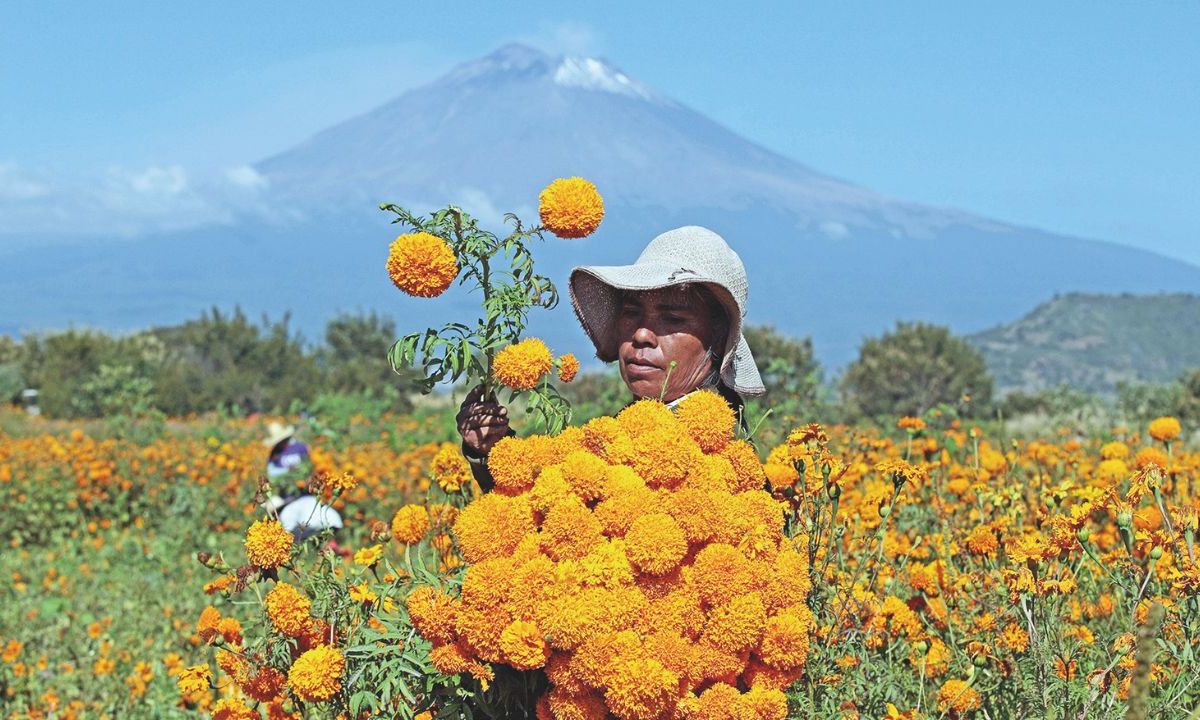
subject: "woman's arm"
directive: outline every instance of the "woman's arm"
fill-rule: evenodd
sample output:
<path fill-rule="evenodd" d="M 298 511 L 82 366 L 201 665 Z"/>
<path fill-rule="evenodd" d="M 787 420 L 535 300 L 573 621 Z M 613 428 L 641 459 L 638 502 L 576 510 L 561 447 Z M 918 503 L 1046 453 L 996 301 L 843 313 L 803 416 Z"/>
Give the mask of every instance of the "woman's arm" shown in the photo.
<path fill-rule="evenodd" d="M 477 386 L 465 398 L 456 419 L 458 430 L 462 438 L 462 451 L 470 466 L 474 477 L 484 492 L 490 491 L 494 486 L 494 481 L 486 464 L 488 455 L 493 447 L 501 438 L 516 434 L 509 425 L 507 408 L 497 402 L 494 397 L 484 398 L 482 386 Z"/>

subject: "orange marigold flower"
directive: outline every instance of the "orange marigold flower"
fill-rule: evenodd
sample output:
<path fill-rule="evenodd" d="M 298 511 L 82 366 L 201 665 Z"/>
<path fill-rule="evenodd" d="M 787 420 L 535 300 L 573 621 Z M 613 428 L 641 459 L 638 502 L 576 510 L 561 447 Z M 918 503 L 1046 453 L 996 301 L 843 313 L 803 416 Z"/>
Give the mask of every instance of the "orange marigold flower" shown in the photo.
<path fill-rule="evenodd" d="M 537 626 L 530 622 L 518 620 L 509 624 L 502 632 L 500 638 L 500 648 L 507 663 L 518 670 L 530 670 L 544 666 L 550 655 L 550 650 Z"/>
<path fill-rule="evenodd" d="M 1138 452 L 1135 458 L 1135 464 L 1138 469 L 1143 469 L 1150 465 L 1156 465 L 1162 470 L 1166 470 L 1170 462 L 1168 457 L 1163 451 L 1156 447 L 1145 447 Z"/>
<path fill-rule="evenodd" d="M 643 435 L 653 430 L 666 427 L 677 428 L 678 422 L 673 412 L 664 404 L 654 399 L 641 399 L 625 408 L 617 415 L 617 420 L 620 426 L 631 438 L 638 439 Z"/>
<path fill-rule="evenodd" d="M 732 492 L 740 492 L 753 489 L 762 489 L 765 485 L 765 477 L 763 466 L 753 445 L 744 440 L 736 440 L 729 442 L 720 452 L 720 456 L 730 462 L 734 475 L 734 484 L 728 489 Z"/>
<path fill-rule="evenodd" d="M 644 433 L 637 439 L 639 452 L 634 456 L 634 468 L 651 488 L 673 488 L 680 484 L 701 461 L 702 455 L 694 441 L 685 434 L 679 432 L 677 427 L 665 426 Z"/>
<path fill-rule="evenodd" d="M 244 704 L 241 700 L 234 698 L 225 698 L 218 701 L 213 708 L 211 714 L 212 720 L 259 720 L 260 717 L 257 711 L 253 710 Z"/>
<path fill-rule="evenodd" d="M 243 640 L 241 623 L 235 618 L 230 617 L 226 617 L 221 619 L 218 625 L 218 631 L 226 643 L 237 645 L 241 645 Z"/>
<path fill-rule="evenodd" d="M 604 217 L 603 201 L 594 184 L 581 177 L 558 178 L 543 189 L 540 195 L 539 213 L 542 224 L 556 236 L 570 239 L 586 237 L 591 234 L 598 228 Z"/>
<path fill-rule="evenodd" d="M 676 408 L 676 417 L 687 433 L 706 454 L 720 452 L 732 438 L 736 418 L 733 410 L 725 399 L 712 390 L 700 390 L 689 394 L 680 401 Z"/>
<path fill-rule="evenodd" d="M 921 417 L 907 416 L 903 416 L 897 422 L 897 428 L 908 430 L 915 432 L 925 429 L 926 425 L 925 421 Z"/>
<path fill-rule="evenodd" d="M 942 712 L 952 712 L 960 716 L 978 709 L 982 706 L 982 697 L 964 681 L 956 679 L 946 680 L 941 687 L 938 694 L 938 709 Z"/>
<path fill-rule="evenodd" d="M 609 716 L 608 712 L 603 700 L 599 695 L 589 692 L 578 694 L 569 694 L 557 686 L 553 690 L 543 697 L 546 713 L 555 720 L 606 720 Z"/>
<path fill-rule="evenodd" d="M 398 236 L 391 244 L 386 265 L 389 276 L 397 288 L 412 296 L 426 298 L 438 297 L 451 285 L 458 274 L 459 269 L 455 253 L 448 243 L 441 238 L 425 232 L 416 232 Z"/>
<path fill-rule="evenodd" d="M 766 612 L 759 593 L 751 593 L 736 598 L 724 605 L 714 608 L 709 614 L 702 641 L 728 654 L 735 654 L 757 647 L 767 622 Z"/>
<path fill-rule="evenodd" d="M 329 646 L 320 646 L 304 652 L 296 659 L 288 673 L 288 685 L 298 698 L 306 702 L 319 702 L 328 700 L 341 690 L 341 679 L 345 671 L 345 659 L 341 651 Z"/>
<path fill-rule="evenodd" d="M 553 360 L 549 349 L 542 340 L 535 338 L 528 338 L 517 343 L 504 347 L 494 357 L 492 369 L 493 377 L 504 386 L 517 390 L 532 390 L 538 383 L 553 367 Z"/>
<path fill-rule="evenodd" d="M 577 374 L 580 368 L 580 363 L 574 354 L 568 353 L 559 357 L 558 362 L 558 375 L 560 380 L 565 383 L 569 383 L 573 381 Z"/>
<path fill-rule="evenodd" d="M 393 538 L 404 545 L 414 545 L 420 542 L 429 531 L 431 526 L 429 515 L 425 506 L 416 504 L 406 504 L 398 510 L 393 518 L 391 528 Z"/>
<path fill-rule="evenodd" d="M 527 498 L 506 496 L 498 493 L 488 493 L 473 501 L 460 513 L 453 526 L 453 530 L 464 558 L 470 564 L 484 559 L 512 554 L 525 535 L 535 531 L 532 508 Z"/>
<path fill-rule="evenodd" d="M 603 540 L 603 529 L 599 521 L 581 500 L 572 495 L 556 503 L 548 512 L 541 528 L 541 544 L 544 551 L 555 560 L 583 558 Z"/>
<path fill-rule="evenodd" d="M 562 476 L 576 495 L 586 502 L 599 499 L 603 493 L 603 488 L 607 480 L 609 466 L 600 458 L 586 450 L 576 450 L 567 455 L 562 464 L 561 469 Z"/>
<path fill-rule="evenodd" d="M 221 617 L 220 612 L 215 608 L 211 606 L 207 606 L 202 611 L 198 619 L 196 627 L 196 632 L 202 642 L 208 643 L 220 634 L 220 626 Z"/>
<path fill-rule="evenodd" d="M 452 641 L 455 617 L 457 607 L 452 597 L 430 586 L 422 585 L 414 589 L 408 596 L 406 604 L 413 627 L 424 637 L 434 643 L 446 643 Z"/>
<path fill-rule="evenodd" d="M 265 595 L 264 604 L 268 617 L 273 627 L 279 632 L 290 637 L 298 637 L 304 633 L 311 620 L 311 600 L 294 586 L 285 582 L 279 582 Z"/>
<path fill-rule="evenodd" d="M 622 720 L 637 720 L 663 716 L 677 704 L 678 676 L 668 670 L 656 659 L 636 657 L 631 659 L 619 656 L 613 661 L 605 691 L 605 701 L 610 711 Z"/>
<path fill-rule="evenodd" d="M 1151 422 L 1148 428 L 1149 435 L 1154 439 L 1163 442 L 1168 442 L 1178 437 L 1182 430 L 1180 422 L 1177 418 L 1170 416 L 1163 416 L 1157 418 Z"/>
<path fill-rule="evenodd" d="M 469 466 L 458 445 L 450 443 L 443 443 L 432 460 L 430 467 L 434 478 L 439 487 L 445 492 L 450 493 L 458 492 L 461 488 L 470 484 L 472 476 Z"/>
<path fill-rule="evenodd" d="M 642 516 L 633 521 L 625 535 L 626 551 L 630 561 L 642 572 L 652 575 L 665 575 L 677 567 L 688 550 L 688 543 L 683 531 L 671 516 L 663 513 L 655 513 Z"/>
<path fill-rule="evenodd" d="M 269 702 L 280 696 L 286 683 L 287 679 L 280 671 L 272 667 L 263 665 L 250 669 L 237 679 L 239 687 L 250 697 L 261 702 Z"/>
<path fill-rule="evenodd" d="M 278 567 L 289 560 L 294 541 L 293 535 L 282 527 L 277 520 L 261 520 L 252 524 L 246 535 L 244 545 L 247 558 L 252 565 L 266 569 Z"/>
<path fill-rule="evenodd" d="M 722 543 L 711 543 L 698 552 L 692 566 L 696 586 L 702 599 L 711 606 L 727 603 L 735 597 L 753 592 L 756 580 L 752 562 L 733 546 Z"/>
<path fill-rule="evenodd" d="M 763 663 L 780 670 L 791 670 L 803 667 L 807 660 L 810 647 L 810 636 L 815 628 L 815 621 L 806 606 L 797 606 L 795 610 L 769 618 L 766 623 L 758 653 Z"/>
<path fill-rule="evenodd" d="M 513 436 L 508 436 L 498 441 L 493 447 L 487 458 L 488 468 L 498 489 L 509 494 L 513 494 L 528 489 L 533 483 L 537 468 L 530 446 L 529 440 Z"/>

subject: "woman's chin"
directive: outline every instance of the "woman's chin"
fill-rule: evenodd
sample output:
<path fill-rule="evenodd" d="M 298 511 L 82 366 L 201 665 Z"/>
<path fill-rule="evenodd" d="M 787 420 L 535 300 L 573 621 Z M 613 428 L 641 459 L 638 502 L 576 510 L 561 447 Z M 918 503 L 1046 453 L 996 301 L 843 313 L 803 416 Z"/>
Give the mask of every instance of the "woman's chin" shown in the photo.
<path fill-rule="evenodd" d="M 626 379 L 626 383 L 633 395 L 638 398 L 652 398 L 657 399 L 662 391 L 662 383 L 661 379 L 656 380 L 649 378 L 640 378 L 633 379 Z"/>

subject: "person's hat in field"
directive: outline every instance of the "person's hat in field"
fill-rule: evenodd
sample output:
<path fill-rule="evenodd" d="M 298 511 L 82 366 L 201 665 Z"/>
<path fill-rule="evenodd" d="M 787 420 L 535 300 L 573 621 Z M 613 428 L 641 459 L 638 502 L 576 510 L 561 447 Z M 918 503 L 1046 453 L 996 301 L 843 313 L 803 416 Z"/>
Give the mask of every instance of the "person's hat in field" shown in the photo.
<path fill-rule="evenodd" d="M 285 426 L 280 423 L 272 421 L 268 425 L 267 430 L 268 436 L 262 441 L 262 445 L 269 447 L 273 447 L 281 441 L 291 438 L 295 433 L 295 427 L 291 425 Z"/>
<path fill-rule="evenodd" d="M 742 331 L 748 292 L 748 280 L 742 260 L 717 233 L 699 226 L 685 226 L 660 234 L 649 243 L 634 264 L 622 266 L 585 266 L 575 268 L 570 275 L 569 290 L 576 314 L 595 347 L 599 360 L 609 362 L 617 360 L 618 341 L 611 336 L 616 327 L 623 291 L 643 291 L 699 282 L 708 287 L 725 309 L 729 327 L 720 370 L 721 379 L 727 386 L 743 396 L 763 394 L 765 390 L 758 370 Z"/>

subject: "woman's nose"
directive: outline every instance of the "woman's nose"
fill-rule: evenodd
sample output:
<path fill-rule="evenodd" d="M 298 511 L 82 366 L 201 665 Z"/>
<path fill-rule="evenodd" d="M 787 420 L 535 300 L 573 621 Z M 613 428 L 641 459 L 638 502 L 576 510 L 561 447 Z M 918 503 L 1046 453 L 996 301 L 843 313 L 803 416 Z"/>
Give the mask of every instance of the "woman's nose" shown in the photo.
<path fill-rule="evenodd" d="M 657 342 L 657 338 L 654 332 L 648 328 L 644 327 L 640 327 L 633 333 L 633 342 L 635 346 L 643 347 L 647 346 L 652 347 L 656 346 Z"/>

